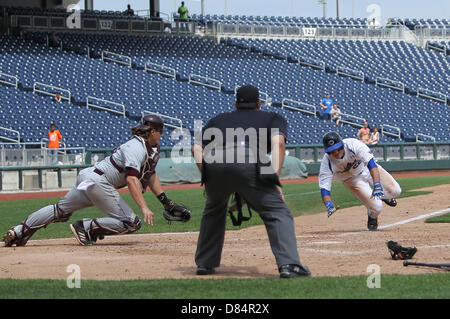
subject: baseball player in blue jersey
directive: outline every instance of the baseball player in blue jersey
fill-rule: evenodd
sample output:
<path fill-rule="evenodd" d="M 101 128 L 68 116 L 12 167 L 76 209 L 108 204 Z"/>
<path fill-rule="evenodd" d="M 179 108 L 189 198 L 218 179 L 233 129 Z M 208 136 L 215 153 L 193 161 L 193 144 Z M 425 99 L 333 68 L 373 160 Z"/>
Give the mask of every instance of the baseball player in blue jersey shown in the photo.
<path fill-rule="evenodd" d="M 378 217 L 382 210 L 382 202 L 393 207 L 397 205 L 395 198 L 401 194 L 401 188 L 392 176 L 378 164 L 375 161 L 372 153 L 368 146 L 356 139 L 352 138 L 342 139 L 337 132 L 329 132 L 323 136 L 323 142 L 326 153 L 321 162 L 319 177 L 319 186 L 321 191 L 322 199 L 327 209 L 329 217 L 337 210 L 331 199 L 331 193 L 332 179 L 340 180 L 364 205 L 367 208 L 368 220 L 367 226 L 369 230 L 376 230 L 378 227 Z"/>
<path fill-rule="evenodd" d="M 48 205 L 31 214 L 20 224 L 11 228 L 3 237 L 5 246 L 25 246 L 27 242 L 35 232 L 51 223 L 68 221 L 73 212 L 88 207 L 95 206 L 108 216 L 105 217 L 79 220 L 69 226 L 78 243 L 82 245 L 91 245 L 106 235 L 116 235 L 133 233 L 140 229 L 142 222 L 116 190 L 127 185 L 133 199 L 139 207 L 145 222 L 153 226 L 154 213 L 147 205 L 143 195 L 147 187 L 154 193 L 168 212 L 177 204 L 166 197 L 155 169 L 159 159 L 160 150 L 159 141 L 163 133 L 164 121 L 156 115 L 147 115 L 143 119 L 141 124 L 131 129 L 133 136 L 130 140 L 116 148 L 112 154 L 94 166 L 81 170 L 77 177 L 76 183 L 70 191 L 54 205 Z"/>

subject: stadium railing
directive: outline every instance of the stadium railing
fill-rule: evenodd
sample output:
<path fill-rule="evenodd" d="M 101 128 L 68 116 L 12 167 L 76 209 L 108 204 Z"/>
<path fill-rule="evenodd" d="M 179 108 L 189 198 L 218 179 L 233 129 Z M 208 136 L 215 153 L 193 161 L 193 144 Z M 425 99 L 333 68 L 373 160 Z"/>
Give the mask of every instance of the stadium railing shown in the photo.
<path fill-rule="evenodd" d="M 112 149 L 101 149 L 97 150 L 87 150 L 84 164 L 79 164 L 52 166 L 45 165 L 0 167 L 0 191 L 13 191 L 71 188 L 79 171 L 94 164 L 111 154 Z M 450 142 L 419 142 L 417 143 L 389 143 L 373 146 L 369 146 L 373 151 L 374 156 L 383 167 L 391 172 L 421 170 L 450 170 Z M 309 175 L 317 175 L 324 152 L 322 145 L 312 144 L 314 145 L 291 145 L 286 147 L 289 155 L 299 158 L 306 165 Z M 172 148 L 161 148 L 161 158 L 168 158 L 171 154 Z"/>

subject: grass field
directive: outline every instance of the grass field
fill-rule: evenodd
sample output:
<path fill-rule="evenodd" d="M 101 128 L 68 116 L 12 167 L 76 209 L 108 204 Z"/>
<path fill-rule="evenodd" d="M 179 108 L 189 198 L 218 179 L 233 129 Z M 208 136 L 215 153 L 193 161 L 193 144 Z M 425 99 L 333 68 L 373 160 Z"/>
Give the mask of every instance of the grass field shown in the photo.
<path fill-rule="evenodd" d="M 309 278 L 294 280 L 281 280 L 277 278 L 257 279 L 205 279 L 117 281 L 82 281 L 82 289 L 68 289 L 64 280 L 22 280 L 0 279 L 0 298 L 61 298 L 66 299 L 77 298 L 130 298 L 171 299 L 174 295 L 178 299 L 254 299 L 339 298 L 343 299 L 410 298 L 450 298 L 450 282 L 448 272 L 422 275 L 381 275 L 381 289 L 369 289 L 366 284 L 367 277 L 331 277 Z M 162 207 L 153 194 L 148 193 L 144 196 L 155 213 L 155 227 L 143 227 L 138 233 L 157 232 L 173 232 L 198 231 L 204 202 L 203 189 L 167 191 L 168 196 L 174 200 L 188 205 L 193 210 L 193 217 L 189 223 L 173 223 L 169 225 L 160 214 Z M 283 188 L 286 200 L 295 217 L 304 214 L 325 213 L 317 183 L 301 183 L 297 184 L 285 184 Z M 56 203 L 57 198 L 0 202 L 0 231 L 3 233 L 13 225 L 20 223 L 30 213 L 46 205 Z M 436 177 L 406 178 L 398 179 L 403 191 L 402 198 L 427 193 L 416 189 L 443 184 L 450 184 L 450 176 Z M 361 204 L 341 183 L 334 183 L 332 193 L 335 203 L 343 208 Z M 72 237 L 67 223 L 56 223 L 36 233 L 32 239 Z M 72 221 L 86 217 L 90 218 L 102 216 L 94 207 L 74 213 Z M 256 213 L 253 218 L 240 227 L 247 227 L 263 223 Z M 434 222 L 450 222 L 449 214 L 430 220 Z M 134 210 L 139 211 L 128 193 L 123 196 Z M 231 223 L 227 218 L 227 229 L 236 229 Z"/>
<path fill-rule="evenodd" d="M 176 223 L 168 224 L 163 218 L 161 213 L 163 209 L 160 203 L 151 192 L 144 195 L 150 208 L 154 211 L 155 215 L 154 227 L 142 227 L 138 233 L 198 231 L 205 200 L 202 189 L 192 189 L 190 190 L 172 190 L 165 193 L 176 202 L 187 204 L 193 212 L 191 220 L 187 223 Z M 283 191 L 286 201 L 294 216 L 317 213 L 321 212 L 325 213 L 325 208 L 321 200 L 320 192 L 316 183 L 299 183 L 295 184 L 284 184 Z M 56 203 L 59 198 L 45 198 L 16 201 L 0 202 L 0 232 L 4 233 L 12 226 L 20 223 L 31 213 L 47 205 Z M 450 184 L 450 176 L 439 176 L 437 177 L 405 178 L 397 179 L 403 191 L 400 198 L 424 194 L 427 192 L 415 191 L 415 189 L 444 184 Z M 359 201 L 339 182 L 333 184 L 332 195 L 334 203 L 342 208 L 361 205 Z M 59 238 L 72 237 L 67 223 L 54 223 L 45 228 L 40 230 L 34 235 L 32 239 Z M 72 222 L 79 219 L 100 217 L 104 215 L 96 208 L 92 207 L 75 212 L 71 218 Z M 263 224 L 256 212 L 249 222 L 244 222 L 240 228 Z M 122 195 L 136 213 L 140 211 L 128 193 Z M 237 229 L 232 224 L 229 218 L 227 218 L 227 229 Z M 244 215 L 248 214 L 244 207 Z M 443 218 L 444 222 L 449 220 Z"/>
<path fill-rule="evenodd" d="M 14 280 L 6 279 L 0 280 L 0 298 L 43 298 L 58 299 L 77 298 L 88 299 L 123 298 L 170 299 L 174 298 L 179 299 L 302 299 L 307 298 L 316 299 L 320 298 L 329 299 L 339 298 L 346 299 L 416 298 L 450 298 L 450 283 L 448 274 L 444 273 L 422 275 L 381 275 L 380 288 L 367 288 L 367 276 L 341 277 L 315 277 L 292 280 L 281 280 L 277 278 L 257 279 L 174 279 L 119 281 L 82 281 L 80 289 L 69 289 L 64 280 Z"/>

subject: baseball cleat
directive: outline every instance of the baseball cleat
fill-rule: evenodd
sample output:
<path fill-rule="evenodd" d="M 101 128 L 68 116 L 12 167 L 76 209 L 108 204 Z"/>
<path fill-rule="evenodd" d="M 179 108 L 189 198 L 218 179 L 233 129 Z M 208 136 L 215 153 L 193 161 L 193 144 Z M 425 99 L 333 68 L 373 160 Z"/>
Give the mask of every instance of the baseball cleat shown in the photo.
<path fill-rule="evenodd" d="M 367 226 L 369 231 L 373 231 L 377 230 L 378 226 L 378 223 L 377 218 L 371 218 L 369 215 L 368 217 L 368 221 Z"/>
<path fill-rule="evenodd" d="M 83 222 L 82 221 L 78 221 L 70 225 L 70 228 L 75 237 L 80 244 L 84 246 L 89 245 L 93 245 L 93 243 L 90 238 L 90 237 L 84 228 Z"/>
<path fill-rule="evenodd" d="M 5 247 L 10 247 L 14 244 L 17 244 L 18 239 L 16 234 L 14 230 L 12 228 L 10 231 L 9 229 L 3 237 L 3 239 Z"/>
<path fill-rule="evenodd" d="M 386 203 L 388 206 L 395 207 L 397 204 L 396 200 L 394 199 L 396 198 L 393 198 L 389 199 L 382 199 L 382 201 Z"/>
<path fill-rule="evenodd" d="M 286 278 L 305 277 L 310 277 L 311 275 L 310 271 L 307 266 L 292 264 L 286 264 L 288 265 L 283 265 L 279 267 L 280 278 Z"/>

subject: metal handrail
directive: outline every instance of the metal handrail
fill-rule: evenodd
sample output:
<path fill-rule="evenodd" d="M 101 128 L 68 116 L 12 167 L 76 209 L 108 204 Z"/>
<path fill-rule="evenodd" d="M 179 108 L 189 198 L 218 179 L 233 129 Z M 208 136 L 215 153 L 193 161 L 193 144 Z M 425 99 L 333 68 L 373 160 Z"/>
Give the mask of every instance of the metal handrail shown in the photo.
<path fill-rule="evenodd" d="M 147 71 L 154 72 L 159 74 L 166 75 L 171 77 L 176 78 L 176 70 L 173 68 L 159 64 L 154 63 L 150 62 L 146 62 L 144 66 L 144 70 Z M 148 65 L 151 66 L 157 66 L 164 70 L 172 71 L 170 73 L 149 68 Z"/>
<path fill-rule="evenodd" d="M 430 138 L 434 143 L 436 139 L 436 138 L 432 136 L 420 133 L 418 133 L 414 136 L 416 137 L 416 142 L 424 142 L 419 140 L 419 136 L 425 137 L 426 138 Z"/>
<path fill-rule="evenodd" d="M 164 126 L 167 126 L 179 129 L 183 129 L 183 124 L 181 119 L 165 115 L 159 113 L 146 110 L 145 110 L 141 112 L 141 118 L 143 118 L 145 114 L 153 114 L 163 118 L 166 118 L 172 120 L 177 121 L 181 124 L 178 126 L 168 123 L 164 123 Z"/>
<path fill-rule="evenodd" d="M 324 61 L 316 59 L 311 58 L 309 57 L 301 56 L 297 58 L 297 62 L 302 65 L 306 65 L 311 67 L 318 68 L 322 70 L 324 70 L 326 69 L 326 65 Z M 312 63 L 307 62 L 309 61 L 312 62 Z M 318 63 L 316 64 L 312 64 L 314 63 Z M 300 60 L 303 59 L 303 61 Z"/>
<path fill-rule="evenodd" d="M 5 130 L 11 132 L 18 135 L 17 140 L 15 140 L 11 138 L 3 136 L 0 136 L 1 139 L 7 140 L 13 142 L 17 144 L 20 144 L 20 132 L 16 130 L 11 129 L 3 127 L 0 127 L 0 130 Z"/>
<path fill-rule="evenodd" d="M 86 105 L 87 107 L 91 106 L 91 107 L 100 109 L 123 115 L 125 118 L 126 114 L 126 109 L 124 104 L 119 103 L 103 99 L 90 96 L 87 96 L 86 101 Z M 90 103 L 89 102 L 90 98 L 92 100 L 104 102 L 118 106 L 122 107 L 122 112 L 105 107 Z"/>
<path fill-rule="evenodd" d="M 431 99 L 433 99 L 440 102 L 447 103 L 448 99 L 447 95 L 446 95 L 442 93 L 438 92 L 423 88 L 418 88 L 417 94 L 419 97 L 423 97 Z M 434 95 L 443 96 L 442 97 L 444 98 L 439 98 L 435 96 Z M 421 93 L 421 91 L 426 93 L 428 94 Z M 433 95 L 431 95 L 428 93 L 435 94 Z"/>
<path fill-rule="evenodd" d="M 404 93 L 405 93 L 405 84 L 399 81 L 392 80 L 385 78 L 380 77 L 376 77 L 375 82 L 376 85 L 384 87 L 388 87 L 393 89 L 398 90 Z M 400 84 L 400 87 L 397 87 L 393 85 L 388 84 L 391 83 L 396 84 Z M 384 82 L 389 82 L 387 83 L 382 83 Z"/>
<path fill-rule="evenodd" d="M 443 47 L 441 47 L 431 44 L 428 42 L 426 44 L 426 49 L 431 49 L 444 53 L 446 53 L 447 48 L 446 44 L 443 44 Z"/>
<path fill-rule="evenodd" d="M 343 119 L 343 117 L 351 118 L 364 123 L 366 121 L 365 118 L 363 118 L 346 113 L 342 113 L 341 111 L 340 116 L 341 116 L 340 123 L 346 123 L 355 126 L 359 127 L 363 127 L 363 124 L 359 124 L 358 122 L 350 121 Z"/>
<path fill-rule="evenodd" d="M 317 109 L 315 105 L 310 104 L 303 102 L 290 99 L 286 98 L 283 98 L 282 101 L 282 108 L 286 108 L 295 110 L 306 113 L 316 115 L 316 111 Z M 292 102 L 299 105 L 304 106 L 308 108 L 312 108 L 313 111 L 307 110 L 309 109 L 304 109 L 292 106 L 286 104 L 286 102 Z"/>
<path fill-rule="evenodd" d="M 52 96 L 56 96 L 56 93 L 53 93 L 37 89 L 36 87 L 39 86 L 45 86 L 43 87 L 59 90 L 57 91 L 68 93 L 68 97 L 61 95 L 61 99 L 63 99 L 69 101 L 71 100 L 71 91 L 69 90 L 54 86 L 39 82 L 35 81 L 33 85 L 33 93 L 37 93 L 36 92 Z"/>
<path fill-rule="evenodd" d="M 19 79 L 15 76 L 10 75 L 5 73 L 0 72 L 0 77 L 3 76 L 7 78 L 11 78 L 15 80 L 14 83 L 8 82 L 0 78 L 0 83 L 7 84 L 7 85 L 11 85 L 17 88 L 18 86 Z"/>
<path fill-rule="evenodd" d="M 193 83 L 205 86 L 216 89 L 221 90 L 222 84 L 222 82 L 220 81 L 209 77 L 203 76 L 196 74 L 189 74 L 188 78 L 188 82 L 191 83 Z M 216 86 L 206 83 L 193 80 L 192 79 L 193 77 L 197 77 L 205 80 L 214 82 L 218 83 L 218 86 Z"/>
<path fill-rule="evenodd" d="M 101 57 L 103 61 L 108 61 L 115 62 L 121 64 L 126 65 L 130 67 L 132 66 L 132 61 L 131 57 L 123 55 L 108 51 L 103 50 L 101 53 Z M 108 57 L 105 55 L 110 55 L 119 57 L 124 58 L 128 61 L 126 62 L 116 59 Z"/>
<path fill-rule="evenodd" d="M 361 71 L 357 70 L 342 66 L 337 66 L 336 71 L 337 75 L 341 75 L 351 77 L 360 80 L 364 81 L 364 73 Z M 340 70 L 346 71 L 350 71 L 360 75 L 362 76 L 358 76 L 354 74 L 346 72 L 340 72 Z"/>
<path fill-rule="evenodd" d="M 381 134 L 386 135 L 388 135 L 396 137 L 401 138 L 401 131 L 399 127 L 394 126 L 386 124 L 381 124 L 380 129 L 381 127 Z M 386 131 L 385 128 L 390 128 L 394 130 L 398 131 L 398 134 L 397 134 L 390 132 Z"/>

